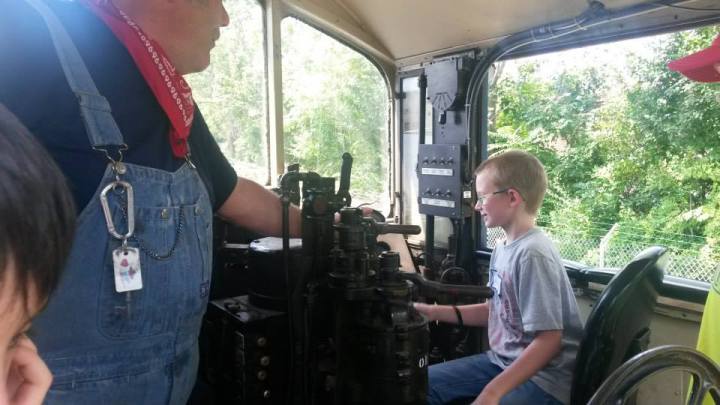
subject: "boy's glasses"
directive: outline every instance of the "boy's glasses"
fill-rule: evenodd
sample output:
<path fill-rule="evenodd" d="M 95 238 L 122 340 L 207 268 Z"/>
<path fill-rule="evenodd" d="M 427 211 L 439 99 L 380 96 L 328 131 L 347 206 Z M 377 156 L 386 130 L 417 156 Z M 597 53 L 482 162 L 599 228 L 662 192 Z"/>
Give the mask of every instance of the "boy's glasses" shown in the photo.
<path fill-rule="evenodd" d="M 510 188 L 503 188 L 505 189 L 497 190 L 497 191 L 482 195 L 478 195 L 477 198 L 477 204 L 478 206 L 483 205 L 488 198 L 493 195 L 498 194 L 504 193 L 510 190 Z"/>

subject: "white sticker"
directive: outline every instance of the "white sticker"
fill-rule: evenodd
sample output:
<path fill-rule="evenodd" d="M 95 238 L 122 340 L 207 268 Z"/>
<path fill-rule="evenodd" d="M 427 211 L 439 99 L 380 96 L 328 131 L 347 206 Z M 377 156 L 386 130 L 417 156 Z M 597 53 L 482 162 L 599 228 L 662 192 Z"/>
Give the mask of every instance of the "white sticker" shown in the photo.
<path fill-rule="evenodd" d="M 453 169 L 428 168 L 422 168 L 421 170 L 421 174 L 426 175 L 447 176 L 453 176 Z"/>
<path fill-rule="evenodd" d="M 500 275 L 499 271 L 495 270 L 496 269 L 491 269 L 490 275 L 489 286 L 493 289 L 496 296 L 501 296 L 502 292 L 502 279 Z"/>
<path fill-rule="evenodd" d="M 451 208 L 455 208 L 455 201 L 426 198 L 421 198 L 421 204 L 425 205 L 429 205 L 438 207 Z"/>
<path fill-rule="evenodd" d="M 139 253 L 138 248 L 118 248 L 113 251 L 114 276 L 115 282 L 115 288 L 118 293 L 130 291 L 139 290 L 143 287 L 142 282 Z"/>

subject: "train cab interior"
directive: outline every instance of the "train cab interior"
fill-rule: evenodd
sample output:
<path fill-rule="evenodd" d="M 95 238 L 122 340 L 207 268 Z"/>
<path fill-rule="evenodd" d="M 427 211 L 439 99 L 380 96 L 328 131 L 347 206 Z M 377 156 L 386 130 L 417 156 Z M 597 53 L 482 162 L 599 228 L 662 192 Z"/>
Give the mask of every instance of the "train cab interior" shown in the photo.
<path fill-rule="evenodd" d="M 720 33 L 720 4 L 715 0 L 527 0 L 438 2 L 423 0 L 225 0 L 228 10 L 245 1 L 226 30 L 243 35 L 242 48 L 253 38 L 257 52 L 240 56 L 234 51 L 216 50 L 220 63 L 189 81 L 200 84 L 198 102 L 222 146 L 235 151 L 249 147 L 221 134 L 244 130 L 239 122 L 254 116 L 258 148 L 256 166 L 235 166 L 250 173 L 281 195 L 286 220 L 290 203 L 300 206 L 303 215 L 302 238 L 258 236 L 215 219 L 213 282 L 201 336 L 199 377 L 191 404 L 425 404 L 428 365 L 488 350 L 486 330 L 428 322 L 412 309 L 412 301 L 456 305 L 481 302 L 494 294 L 488 283 L 491 251 L 502 235 L 487 227 L 474 209 L 473 169 L 501 149 L 531 144 L 541 161 L 551 150 L 562 156 L 548 173 L 567 180 L 568 189 L 550 188 L 548 194 L 555 214 L 540 221 L 551 235 L 565 235 L 560 248 L 585 327 L 573 378 L 571 403 L 683 404 L 702 385 L 708 398 L 720 399 L 717 369 L 679 348 L 666 354 L 666 344 L 694 349 L 707 296 L 720 267 L 716 261 L 702 277 L 674 271 L 684 259 L 670 240 L 644 238 L 629 251 L 620 251 L 623 225 L 608 223 L 590 239 L 575 232 L 583 221 L 572 221 L 560 202 L 582 201 L 566 190 L 580 190 L 599 202 L 607 191 L 569 173 L 592 160 L 599 137 L 587 142 L 576 140 L 591 115 L 571 110 L 568 117 L 550 115 L 551 106 L 561 98 L 534 98 L 542 87 L 523 80 L 540 68 L 517 67 L 529 58 L 546 58 L 550 70 L 583 57 L 567 53 L 579 49 L 633 49 L 628 41 L 687 32 Z M 345 73 L 322 67 L 301 78 L 292 71 L 326 64 L 319 54 L 321 35 L 357 56 L 376 77 L 370 86 L 364 73 Z M 229 93 L 223 98 L 212 93 L 225 73 L 239 64 L 257 72 L 244 74 L 260 104 L 231 116 L 221 110 L 245 94 Z M 536 132 L 518 124 L 510 131 L 510 101 L 546 104 L 511 117 L 521 122 L 568 122 L 540 148 Z M 600 76 L 576 75 L 573 90 L 608 83 Z M 376 133 L 350 138 L 354 122 L 371 122 Z M 605 168 L 640 160 L 647 154 L 605 158 Z M 573 256 L 569 241 L 594 239 L 595 246 Z M 292 113 L 305 104 L 325 114 L 302 120 Z M 613 65 L 614 51 L 605 51 L 592 68 L 600 70 Z M 637 355 L 632 374 L 612 374 Z M 700 237 L 674 230 L 683 247 Z M 712 229 L 704 228 L 703 249 L 712 250 Z M 513 82 L 498 83 L 499 73 L 513 70 Z M 630 183 L 616 207 L 634 198 Z M 720 144 L 716 134 L 703 146 L 714 151 Z M 656 173 L 648 171 L 635 182 L 649 182 Z M 313 132 L 325 124 L 331 136 Z M 648 134 L 644 145 L 651 149 L 654 134 Z M 566 232 L 552 227 L 566 219 Z M 299 149 L 313 156 L 297 159 Z M 682 144 L 683 137 L 661 141 Z M 589 176 L 606 173 L 598 166 Z M 313 35 L 295 38 L 304 29 Z M 644 223 L 647 234 L 656 223 Z M 617 218 L 633 214 L 625 209 Z"/>

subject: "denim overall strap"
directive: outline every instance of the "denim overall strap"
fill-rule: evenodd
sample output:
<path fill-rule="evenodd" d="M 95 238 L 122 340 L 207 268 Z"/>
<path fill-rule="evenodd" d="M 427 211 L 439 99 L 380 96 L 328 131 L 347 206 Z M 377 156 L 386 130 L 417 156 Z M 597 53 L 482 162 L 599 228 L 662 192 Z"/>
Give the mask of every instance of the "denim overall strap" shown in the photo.
<path fill-rule="evenodd" d="M 73 245 L 58 287 L 45 308 L 33 322 L 33 339 L 55 378 L 45 400 L 48 405 L 83 404 L 121 405 L 134 404 L 185 404 L 194 385 L 198 364 L 198 336 L 208 297 L 212 262 L 212 206 L 203 182 L 189 161 L 176 171 L 172 172 L 126 163 L 122 179 L 132 185 L 134 192 L 135 233 L 128 241 L 128 246 L 139 250 L 143 289 L 118 294 L 115 287 L 112 253 L 122 243 L 109 235 L 99 197 L 103 188 L 114 181 L 116 174 L 109 163 L 95 194 L 78 218 Z M 43 12 L 52 32 L 59 58 L 73 90 L 79 85 L 84 95 L 90 82 L 93 97 L 79 96 L 88 135 L 92 145 L 122 145 L 123 139 L 103 97 L 98 94 L 76 49 L 58 21 L 40 0 L 26 0 Z M 128 213 L 127 195 L 120 189 L 107 192 L 110 215 L 120 234 L 126 233 Z"/>
<path fill-rule="evenodd" d="M 123 146 L 123 139 L 119 129 L 111 114 L 111 108 L 106 98 L 100 95 L 78 51 L 67 32 L 54 14 L 42 0 L 24 0 L 29 4 L 41 15 L 47 25 L 57 54 L 69 85 L 78 98 L 82 118 L 93 147 L 110 146 Z"/>

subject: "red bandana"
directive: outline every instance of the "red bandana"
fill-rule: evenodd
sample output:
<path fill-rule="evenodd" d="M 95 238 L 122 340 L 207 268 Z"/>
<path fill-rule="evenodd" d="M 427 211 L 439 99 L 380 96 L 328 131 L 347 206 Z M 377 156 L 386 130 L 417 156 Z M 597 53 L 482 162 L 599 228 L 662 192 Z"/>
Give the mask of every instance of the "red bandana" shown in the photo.
<path fill-rule="evenodd" d="M 192 123 L 194 112 L 194 104 L 190 87 L 181 75 L 177 74 L 174 66 L 167 57 L 160 46 L 143 32 L 141 28 L 123 12 L 115 7 L 110 0 L 83 0 L 83 3 L 107 25 L 128 50 L 159 103 L 167 115 L 171 123 L 171 127 L 168 135 L 174 156 L 184 158 L 188 153 L 187 141 Z"/>

